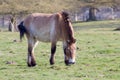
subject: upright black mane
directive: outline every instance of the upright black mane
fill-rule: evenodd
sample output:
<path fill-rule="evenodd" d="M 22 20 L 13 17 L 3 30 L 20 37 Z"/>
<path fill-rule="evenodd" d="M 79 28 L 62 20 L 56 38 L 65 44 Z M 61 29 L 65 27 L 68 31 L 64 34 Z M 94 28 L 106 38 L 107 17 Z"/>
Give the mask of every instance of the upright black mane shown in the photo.
<path fill-rule="evenodd" d="M 71 25 L 70 24 L 69 14 L 66 12 L 64 11 L 61 13 L 64 21 L 64 25 L 66 26 L 64 26 L 67 33 L 67 38 L 70 44 L 71 43 L 75 43 L 75 40 L 73 36 L 73 30 Z"/>
<path fill-rule="evenodd" d="M 69 21 L 69 16 L 68 12 L 63 11 L 62 14 L 63 18 L 65 22 Z"/>

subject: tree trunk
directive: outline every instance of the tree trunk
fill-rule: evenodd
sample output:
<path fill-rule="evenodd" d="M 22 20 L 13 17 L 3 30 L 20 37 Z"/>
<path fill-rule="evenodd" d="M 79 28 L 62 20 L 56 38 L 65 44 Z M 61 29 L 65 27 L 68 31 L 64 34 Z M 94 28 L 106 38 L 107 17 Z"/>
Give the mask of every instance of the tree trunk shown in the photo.
<path fill-rule="evenodd" d="M 75 21 L 78 21 L 78 16 L 76 12 L 75 15 Z"/>
<path fill-rule="evenodd" d="M 96 11 L 97 13 L 98 9 L 93 7 L 90 7 L 89 12 L 89 19 L 88 17 L 87 21 L 96 21 L 97 20 L 96 15 Z"/>
<path fill-rule="evenodd" d="M 4 19 L 5 21 L 4 16 L 3 14 L 2 21 L 2 27 L 4 27 Z"/>
<path fill-rule="evenodd" d="M 16 24 L 16 21 L 15 16 L 14 16 L 10 17 L 10 18 L 8 30 L 12 32 L 18 31 Z"/>
<path fill-rule="evenodd" d="M 14 22 L 13 24 L 10 20 L 9 25 L 9 30 L 10 32 L 14 32 Z"/>

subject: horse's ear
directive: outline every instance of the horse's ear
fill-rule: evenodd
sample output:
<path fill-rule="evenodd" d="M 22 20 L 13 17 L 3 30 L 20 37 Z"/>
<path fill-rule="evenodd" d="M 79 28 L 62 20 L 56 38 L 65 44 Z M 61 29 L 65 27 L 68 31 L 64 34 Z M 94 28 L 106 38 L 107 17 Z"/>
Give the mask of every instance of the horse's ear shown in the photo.
<path fill-rule="evenodd" d="M 73 39 L 73 43 L 77 42 L 76 41 L 76 39 Z"/>
<path fill-rule="evenodd" d="M 67 43 L 70 44 L 72 42 L 69 40 L 67 40 Z"/>

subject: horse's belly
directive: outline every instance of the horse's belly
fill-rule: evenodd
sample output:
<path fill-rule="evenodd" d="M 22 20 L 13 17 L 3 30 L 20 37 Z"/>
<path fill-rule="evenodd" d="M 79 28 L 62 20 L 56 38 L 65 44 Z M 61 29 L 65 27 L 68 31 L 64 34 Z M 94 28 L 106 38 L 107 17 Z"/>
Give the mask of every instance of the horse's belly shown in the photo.
<path fill-rule="evenodd" d="M 35 25 L 34 23 L 31 27 L 31 31 L 33 35 L 34 35 L 37 40 L 44 42 L 51 42 L 51 38 L 52 40 L 55 34 L 55 29 L 54 22 L 52 23 L 48 23 L 45 25 L 43 25 L 43 27 L 40 23 L 39 25 L 41 25 L 41 26 Z M 33 26 L 34 26 L 34 27 L 33 28 Z M 35 27 L 36 27 L 36 28 L 35 29 Z"/>
<path fill-rule="evenodd" d="M 46 42 L 50 42 L 50 40 L 49 36 L 40 36 L 37 38 L 39 41 Z"/>
<path fill-rule="evenodd" d="M 49 31 L 43 32 L 41 31 L 39 32 L 34 35 L 37 40 L 44 42 L 50 42 L 50 32 Z"/>

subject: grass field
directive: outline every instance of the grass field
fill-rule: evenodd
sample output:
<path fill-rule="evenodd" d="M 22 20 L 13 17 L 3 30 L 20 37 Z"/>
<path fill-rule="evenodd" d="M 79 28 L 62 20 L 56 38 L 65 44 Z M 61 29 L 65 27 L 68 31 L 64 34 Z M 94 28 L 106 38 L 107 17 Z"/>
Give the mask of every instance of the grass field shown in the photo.
<path fill-rule="evenodd" d="M 64 58 L 61 41 L 57 45 L 57 49 L 55 59 L 56 57 L 56 62 L 54 66 L 49 65 L 50 45 L 50 43 L 39 43 L 35 50 L 35 54 L 37 63 L 37 66 L 32 68 L 27 67 L 26 63 L 27 55 L 27 44 L 26 37 L 22 43 L 18 42 L 19 40 L 19 34 L 15 32 L 14 33 L 8 32 L 0 32 L 0 80 L 119 80 L 120 78 L 120 32 L 118 31 L 112 31 L 116 28 L 120 26 L 120 20 L 115 20 L 113 21 L 104 21 L 90 22 L 84 23 L 86 22 L 80 23 L 74 23 L 75 35 L 75 36 L 77 40 L 76 46 L 77 44 L 77 49 L 76 64 L 70 66 L 66 66 L 64 63 Z M 8 64 L 11 63 L 13 64 Z"/>

